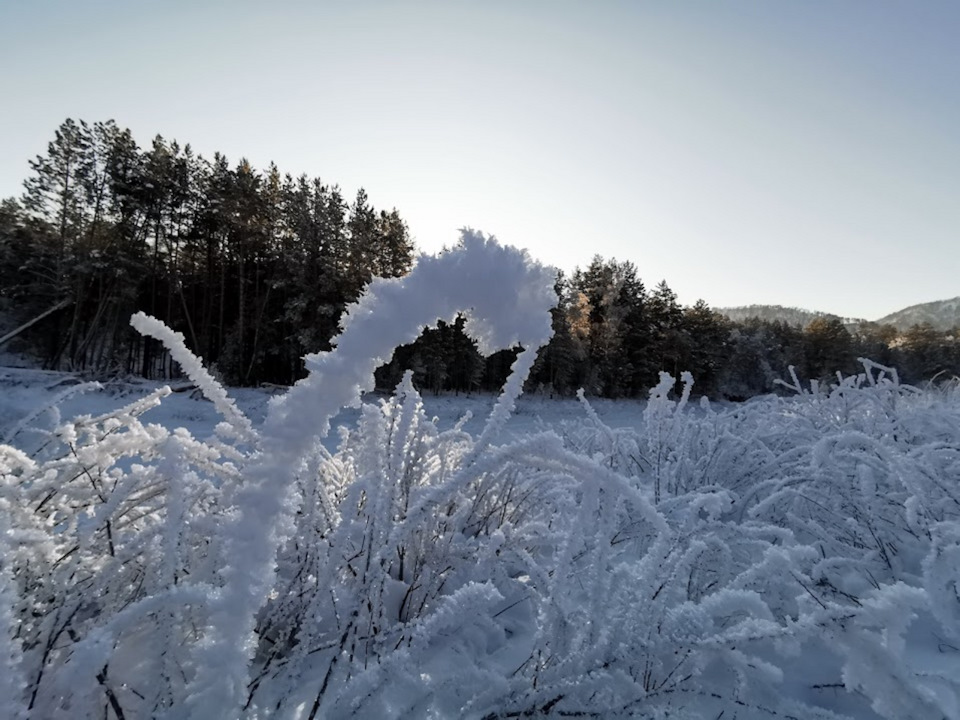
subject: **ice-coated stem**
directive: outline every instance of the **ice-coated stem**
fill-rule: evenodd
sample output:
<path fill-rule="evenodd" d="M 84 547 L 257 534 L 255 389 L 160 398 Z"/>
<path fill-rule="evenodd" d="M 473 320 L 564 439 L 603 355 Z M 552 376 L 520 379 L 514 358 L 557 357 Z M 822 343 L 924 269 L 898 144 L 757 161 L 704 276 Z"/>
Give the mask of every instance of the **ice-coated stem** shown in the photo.
<path fill-rule="evenodd" d="M 331 419 L 344 407 L 357 406 L 364 392 L 374 388 L 374 370 L 391 357 L 395 346 L 414 341 L 424 327 L 463 311 L 467 316 L 466 331 L 473 336 L 484 353 L 522 343 L 527 349 L 515 366 L 525 378 L 535 351 L 552 337 L 550 310 L 556 302 L 553 270 L 532 261 L 523 250 L 503 246 L 479 233 L 463 230 L 459 247 L 436 256 L 422 256 L 407 277 L 375 280 L 356 304 L 348 308 L 334 351 L 306 356 L 309 375 L 273 404 L 260 436 L 262 450 L 253 460 L 236 495 L 233 512 L 223 527 L 224 556 L 233 562 L 224 570 L 224 587 L 211 604 L 210 631 L 198 653 L 197 674 L 190 688 L 190 718 L 206 720 L 233 718 L 246 691 L 248 666 L 254 647 L 255 615 L 273 584 L 277 549 L 290 532 L 295 508 L 291 493 L 294 477 L 318 436 L 327 435 Z M 488 428 L 492 433 L 503 420 L 520 389 L 509 383 Z"/>

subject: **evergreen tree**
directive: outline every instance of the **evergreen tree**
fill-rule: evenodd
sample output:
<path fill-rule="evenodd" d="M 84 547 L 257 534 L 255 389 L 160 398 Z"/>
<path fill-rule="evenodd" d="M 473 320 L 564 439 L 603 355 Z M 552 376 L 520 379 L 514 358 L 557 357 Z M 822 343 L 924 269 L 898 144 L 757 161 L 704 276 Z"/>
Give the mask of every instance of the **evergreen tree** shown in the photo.
<path fill-rule="evenodd" d="M 689 350 L 687 338 L 683 334 L 683 311 L 678 302 L 676 295 L 663 279 L 657 286 L 649 298 L 648 305 L 651 333 L 651 350 L 657 361 L 657 371 L 664 370 L 679 379 L 680 372 L 686 369 L 683 365 Z"/>
<path fill-rule="evenodd" d="M 709 396 L 718 395 L 721 372 L 729 357 L 730 323 L 721 315 L 712 310 L 703 300 L 698 300 L 692 307 L 684 310 L 682 322 L 687 344 L 686 368 L 694 375 L 697 393 Z"/>
<path fill-rule="evenodd" d="M 47 309 L 48 300 L 43 298 L 41 288 L 46 288 L 51 280 L 43 270 L 51 265 L 52 258 L 43 256 L 43 251 L 50 247 L 38 237 L 46 229 L 32 221 L 16 199 L 10 198 L 0 201 L 0 311 L 9 317 L 9 326 L 5 330 L 12 330 L 14 326 L 26 321 Z"/>
<path fill-rule="evenodd" d="M 955 333 L 947 333 L 939 331 L 927 322 L 911 326 L 902 336 L 898 347 L 904 379 L 915 384 L 933 380 L 952 380 L 960 375 L 960 347 Z"/>
<path fill-rule="evenodd" d="M 366 191 L 362 187 L 357 193 L 354 203 L 350 206 L 347 224 L 348 234 L 346 258 L 346 264 L 343 269 L 346 283 L 346 295 L 352 300 L 359 296 L 363 289 L 373 276 L 378 259 L 378 225 L 376 213 L 369 203 Z"/>
<path fill-rule="evenodd" d="M 411 269 L 414 246 L 406 224 L 401 218 L 398 212 L 395 208 L 389 212 L 381 211 L 377 219 L 374 253 L 372 267 L 374 275 L 382 277 L 399 277 L 404 275 Z"/>
<path fill-rule="evenodd" d="M 853 332 L 855 344 L 855 352 L 858 357 L 864 357 L 887 366 L 891 366 L 897 364 L 893 347 L 897 343 L 899 332 L 894 326 L 889 324 L 879 325 L 875 323 L 860 323 Z"/>
<path fill-rule="evenodd" d="M 576 269 L 572 278 L 572 286 L 578 295 L 572 309 L 581 325 L 580 335 L 586 340 L 587 351 L 583 385 L 590 392 L 610 397 L 617 397 L 631 392 L 637 369 L 634 363 L 641 333 L 644 296 L 643 287 L 636 276 L 636 269 L 630 262 L 619 263 L 615 260 L 606 261 L 597 255 L 585 270 Z M 624 329 L 630 329 L 631 352 L 624 347 Z"/>
<path fill-rule="evenodd" d="M 83 231 L 85 206 L 84 187 L 90 164 L 88 135 L 85 123 L 78 124 L 68 118 L 55 132 L 55 138 L 48 146 L 46 155 L 38 156 L 29 163 L 34 175 L 25 181 L 24 207 L 33 215 L 50 223 L 54 231 L 55 247 L 51 294 L 61 295 L 67 292 L 66 268 L 75 244 Z"/>
<path fill-rule="evenodd" d="M 163 348 L 130 333 L 126 320 L 137 310 L 145 310 L 186 335 L 191 346 L 230 381 L 251 384 L 263 380 L 293 382 L 302 372 L 302 354 L 329 348 L 343 310 L 375 275 L 401 276 L 412 264 L 413 244 L 398 211 L 377 212 L 362 191 L 349 209 L 338 189 L 305 176 L 295 181 L 272 165 L 264 175 L 243 159 L 234 167 L 219 153 L 209 162 L 186 146 L 159 136 L 142 152 L 129 133 L 111 121 L 89 125 L 68 120 L 59 128 L 46 153 L 30 163 L 33 173 L 25 184 L 24 212 L 15 204 L 5 204 L 0 231 L 0 270 L 4 275 L 3 297 L 30 295 L 31 304 L 18 303 L 17 317 L 69 300 L 71 304 L 27 334 L 50 365 L 101 372 L 111 369 L 164 378 L 177 372 Z M 14 241 L 26 244 L 14 251 Z"/>
<path fill-rule="evenodd" d="M 627 262 L 619 266 L 620 283 L 615 303 L 621 310 L 619 333 L 621 339 L 620 362 L 620 372 L 623 394 L 630 396 L 639 396 L 656 384 L 656 366 L 651 348 L 651 320 L 649 308 L 649 299 L 645 288 L 638 276 L 636 268 L 632 263 Z"/>
<path fill-rule="evenodd" d="M 574 337 L 569 320 L 571 299 L 570 289 L 563 272 L 559 270 L 555 286 L 558 300 L 556 305 L 551 311 L 553 334 L 549 343 L 541 349 L 528 381 L 529 389 L 547 391 L 552 397 L 554 393 L 569 394 L 578 389 L 573 387 L 577 363 L 583 358 L 578 348 L 579 343 Z"/>
<path fill-rule="evenodd" d="M 838 371 L 844 374 L 856 373 L 857 369 L 853 338 L 840 319 L 835 317 L 827 316 L 816 318 L 808 324 L 803 333 L 806 363 L 804 369 L 804 375 L 810 380 L 831 380 Z"/>

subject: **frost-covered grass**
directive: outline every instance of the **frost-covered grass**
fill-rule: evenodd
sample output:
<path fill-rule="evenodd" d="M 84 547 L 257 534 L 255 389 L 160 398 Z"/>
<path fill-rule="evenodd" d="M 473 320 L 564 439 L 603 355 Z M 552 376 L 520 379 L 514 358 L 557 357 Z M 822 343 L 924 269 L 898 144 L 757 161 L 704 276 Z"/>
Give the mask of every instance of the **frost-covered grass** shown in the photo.
<path fill-rule="evenodd" d="M 421 262 L 410 278 L 377 284 L 348 318 L 337 352 L 310 358 L 311 377 L 264 408 L 251 393 L 236 404 L 165 327 L 143 316 L 137 328 L 164 340 L 222 417 L 210 438 L 206 419 L 188 418 L 189 430 L 147 421 L 171 400 L 165 387 L 127 398 L 126 406 L 63 421 L 54 409 L 3 420 L 8 443 L 0 452 L 0 716 L 38 718 L 653 717 L 668 718 L 960 718 L 960 395 L 954 390 L 928 394 L 899 384 L 889 370 L 866 362 L 863 374 L 790 398 L 762 398 L 735 407 L 690 406 L 687 390 L 672 398 L 666 376 L 645 404 L 580 406 L 531 400 L 519 413 L 543 413 L 549 422 L 508 424 L 536 345 L 548 338 L 552 274 L 517 252 L 468 235 L 461 249 Z M 526 345 L 502 394 L 482 419 L 435 420 L 406 377 L 392 397 L 360 404 L 377 363 L 427 321 L 469 309 L 475 333 L 490 346 Z M 354 422 L 324 441 L 329 425 L 343 406 L 359 405 Z M 516 288 L 488 299 L 490 287 Z"/>

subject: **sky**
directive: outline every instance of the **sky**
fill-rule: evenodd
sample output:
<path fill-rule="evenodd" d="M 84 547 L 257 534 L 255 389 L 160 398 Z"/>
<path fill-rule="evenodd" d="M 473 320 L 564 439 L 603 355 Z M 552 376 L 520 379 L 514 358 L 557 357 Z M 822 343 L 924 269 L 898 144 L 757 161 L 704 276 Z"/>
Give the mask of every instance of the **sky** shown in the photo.
<path fill-rule="evenodd" d="M 481 229 L 564 271 L 588 264 L 594 255 L 632 261 L 648 288 L 665 279 L 685 305 L 702 298 L 715 307 L 777 303 L 873 320 L 908 305 L 960 295 L 960 6 L 956 0 L 644 1 L 463 1 L 245 2 L 3 0 L 0 4 L 0 197 L 19 196 L 30 165 L 65 119 L 114 120 L 144 146 L 158 133 L 210 157 L 215 153 L 336 183 L 350 198 L 362 185 L 377 209 L 398 208 L 422 252 L 433 252 L 456 241 L 460 226 Z"/>

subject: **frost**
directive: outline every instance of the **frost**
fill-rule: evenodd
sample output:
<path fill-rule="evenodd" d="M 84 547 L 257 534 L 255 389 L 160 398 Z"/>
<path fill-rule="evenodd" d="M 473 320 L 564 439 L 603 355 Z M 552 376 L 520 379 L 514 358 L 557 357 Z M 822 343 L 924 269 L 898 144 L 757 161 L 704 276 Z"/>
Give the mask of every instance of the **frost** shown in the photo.
<path fill-rule="evenodd" d="M 862 374 L 806 387 L 792 371 L 793 398 L 768 397 L 725 408 L 690 402 L 695 378 L 662 374 L 634 428 L 610 428 L 581 394 L 583 420 L 519 437 L 505 431 L 538 348 L 549 339 L 554 275 L 521 252 L 467 230 L 459 247 L 435 258 L 422 257 L 407 278 L 377 281 L 347 314 L 335 350 L 307 357 L 309 376 L 272 404 L 265 422 L 255 426 L 171 329 L 144 315 L 133 318 L 137 329 L 163 341 L 224 419 L 210 439 L 143 421 L 170 391 L 162 388 L 111 412 L 63 421 L 56 406 L 39 408 L 12 429 L 0 449 L 0 716 L 15 718 L 179 718 L 518 717 L 958 718 L 960 709 L 960 407 L 956 393 L 933 394 L 900 385 L 894 370 L 864 360 Z M 522 345 L 509 378 L 479 434 L 468 433 L 464 420 L 443 431 L 406 375 L 389 398 L 363 404 L 375 367 L 427 325 L 462 311 L 485 350 Z M 336 451 L 320 443 L 337 411 L 360 405 L 358 423 L 341 431 Z"/>

